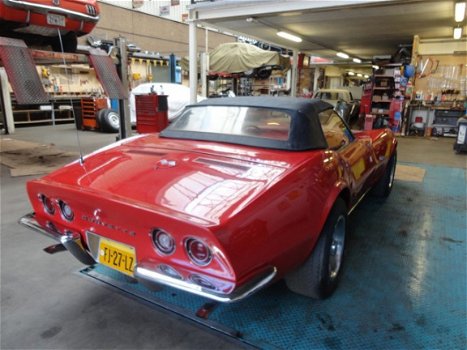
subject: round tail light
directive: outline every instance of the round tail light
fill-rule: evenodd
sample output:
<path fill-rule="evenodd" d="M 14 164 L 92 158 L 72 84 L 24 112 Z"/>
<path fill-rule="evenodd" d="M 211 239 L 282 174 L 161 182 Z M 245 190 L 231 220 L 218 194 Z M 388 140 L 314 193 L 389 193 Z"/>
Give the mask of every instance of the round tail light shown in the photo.
<path fill-rule="evenodd" d="M 58 203 L 60 208 L 61 213 L 64 219 L 65 219 L 68 221 L 72 221 L 74 217 L 74 213 L 70 206 L 66 203 L 64 201 L 60 200 Z"/>
<path fill-rule="evenodd" d="M 172 254 L 175 250 L 175 242 L 172 236 L 168 233 L 164 231 L 160 230 L 157 229 L 152 232 L 152 238 L 155 246 L 158 251 L 159 252 L 164 255 L 168 255 Z"/>
<path fill-rule="evenodd" d="M 53 215 L 55 212 L 55 208 L 51 199 L 46 196 L 40 193 L 39 198 L 43 205 L 45 211 L 50 214 Z"/>
<path fill-rule="evenodd" d="M 204 266 L 208 265 L 211 261 L 212 257 L 211 252 L 209 248 L 206 244 L 201 241 L 197 239 L 191 238 L 186 241 L 186 248 L 188 255 L 192 261 L 196 264 L 200 266 Z"/>

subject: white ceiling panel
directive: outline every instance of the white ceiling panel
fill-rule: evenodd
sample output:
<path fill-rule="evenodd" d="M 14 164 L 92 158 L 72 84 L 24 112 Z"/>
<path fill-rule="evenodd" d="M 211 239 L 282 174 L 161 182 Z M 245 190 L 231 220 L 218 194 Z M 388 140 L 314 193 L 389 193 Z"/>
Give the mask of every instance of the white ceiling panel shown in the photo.
<path fill-rule="evenodd" d="M 194 5 L 193 9 L 202 23 L 288 48 L 295 49 L 311 55 L 327 55 L 336 61 L 335 51 L 342 51 L 365 60 L 371 60 L 373 56 L 390 55 L 396 52 L 400 45 L 411 45 L 415 34 L 422 38 L 439 39 L 448 41 L 452 40 L 452 30 L 455 25 L 454 18 L 454 0 L 423 0 L 353 1 L 319 1 L 315 0 L 301 1 L 266 0 L 264 1 L 213 1 Z M 276 34 L 280 29 L 299 36 L 304 40 L 300 44 L 279 38 Z M 466 21 L 460 24 L 464 27 L 463 41 L 466 41 Z"/>

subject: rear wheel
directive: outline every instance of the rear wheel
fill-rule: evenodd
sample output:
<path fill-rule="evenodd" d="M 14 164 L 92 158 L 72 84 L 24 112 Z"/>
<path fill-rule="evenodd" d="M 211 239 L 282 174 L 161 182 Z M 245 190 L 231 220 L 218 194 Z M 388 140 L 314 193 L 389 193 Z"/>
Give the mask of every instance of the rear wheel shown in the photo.
<path fill-rule="evenodd" d="M 272 68 L 270 67 L 265 67 L 261 68 L 258 68 L 256 74 L 258 78 L 262 80 L 267 79 L 271 76 L 272 72 Z"/>
<path fill-rule="evenodd" d="M 395 150 L 394 153 L 389 160 L 384 174 L 376 184 L 373 188 L 372 193 L 377 196 L 382 197 L 388 197 L 392 190 L 393 185 L 395 176 L 396 165 L 397 161 L 397 153 Z"/>
<path fill-rule="evenodd" d="M 336 289 L 342 268 L 345 248 L 345 242 L 347 230 L 347 208 L 344 201 L 340 198 L 335 201 L 334 206 L 329 215 L 316 245 L 306 262 L 296 270 L 285 277 L 285 280 L 288 287 L 293 292 L 317 299 L 323 299 L 329 297 Z"/>
<path fill-rule="evenodd" d="M 75 125 L 77 130 L 82 130 L 82 111 L 81 107 L 74 107 L 74 111 Z"/>
<path fill-rule="evenodd" d="M 120 124 L 120 118 L 119 114 L 115 111 L 110 109 L 103 109 L 98 112 L 98 121 L 101 131 L 106 132 L 112 133 L 116 133 L 119 132 Z"/>

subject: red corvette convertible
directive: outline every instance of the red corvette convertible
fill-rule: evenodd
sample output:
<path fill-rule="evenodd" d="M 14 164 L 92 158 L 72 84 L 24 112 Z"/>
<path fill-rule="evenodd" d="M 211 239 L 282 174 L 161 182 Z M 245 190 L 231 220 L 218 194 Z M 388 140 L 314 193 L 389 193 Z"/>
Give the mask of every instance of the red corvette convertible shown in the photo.
<path fill-rule="evenodd" d="M 99 19 L 99 8 L 96 0 L 36 0 L 32 1 L 24 0 L 0 0 L 0 36 L 13 37 L 23 39 L 29 45 L 51 45 L 54 51 L 61 51 L 60 39 L 58 37 L 58 31 L 61 33 L 64 50 L 68 52 L 75 52 L 77 45 L 77 36 L 84 35 L 90 33 L 95 26 Z"/>
<path fill-rule="evenodd" d="M 221 99 L 209 99 L 189 107 L 160 134 L 140 135 L 111 145 L 42 178 L 28 183 L 27 188 L 34 212 L 23 217 L 21 223 L 57 240 L 61 244 L 50 247 L 51 252 L 64 247 L 85 264 L 103 264 L 137 279 L 167 285 L 216 300 L 226 302 L 238 300 L 283 277 L 292 291 L 311 297 L 322 298 L 331 295 L 337 285 L 343 261 L 348 214 L 371 189 L 378 195 L 388 196 L 392 188 L 396 164 L 396 141 L 391 131 L 386 129 L 353 133 L 329 104 L 324 101 L 283 97 L 240 97 Z"/>

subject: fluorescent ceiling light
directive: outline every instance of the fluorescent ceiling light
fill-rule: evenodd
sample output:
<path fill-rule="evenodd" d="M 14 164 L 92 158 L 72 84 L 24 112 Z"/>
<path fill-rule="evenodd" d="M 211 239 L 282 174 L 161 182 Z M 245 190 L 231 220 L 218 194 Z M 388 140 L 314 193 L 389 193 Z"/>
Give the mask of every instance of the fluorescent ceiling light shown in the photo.
<path fill-rule="evenodd" d="M 337 56 L 342 58 L 346 59 L 350 58 L 348 57 L 350 56 L 342 52 L 337 52 L 336 54 Z"/>
<path fill-rule="evenodd" d="M 280 32 L 275 33 L 279 36 L 288 40 L 296 42 L 302 42 L 302 39 L 299 37 L 283 31 L 278 31 Z"/>
<path fill-rule="evenodd" d="M 464 20 L 466 7 L 466 3 L 465 1 L 463 2 L 456 2 L 455 7 L 455 21 L 457 22 L 461 22 Z"/>
<path fill-rule="evenodd" d="M 353 62 L 357 63 L 361 63 L 362 61 L 358 58 L 353 58 Z"/>
<path fill-rule="evenodd" d="M 380 68 L 378 65 L 372 65 L 372 68 L 376 69 L 376 70 Z"/>
<path fill-rule="evenodd" d="M 364 76 L 360 73 L 357 73 L 358 78 L 359 77 L 360 77 Z"/>
<path fill-rule="evenodd" d="M 455 27 L 453 31 L 453 38 L 457 40 L 458 38 L 459 40 L 462 36 L 462 27 Z"/>
<path fill-rule="evenodd" d="M 353 76 L 356 74 L 354 72 L 350 71 L 348 73 L 349 76 Z"/>
<path fill-rule="evenodd" d="M 370 75 L 366 74 L 365 73 L 364 78 L 369 78 L 369 76 Z"/>

